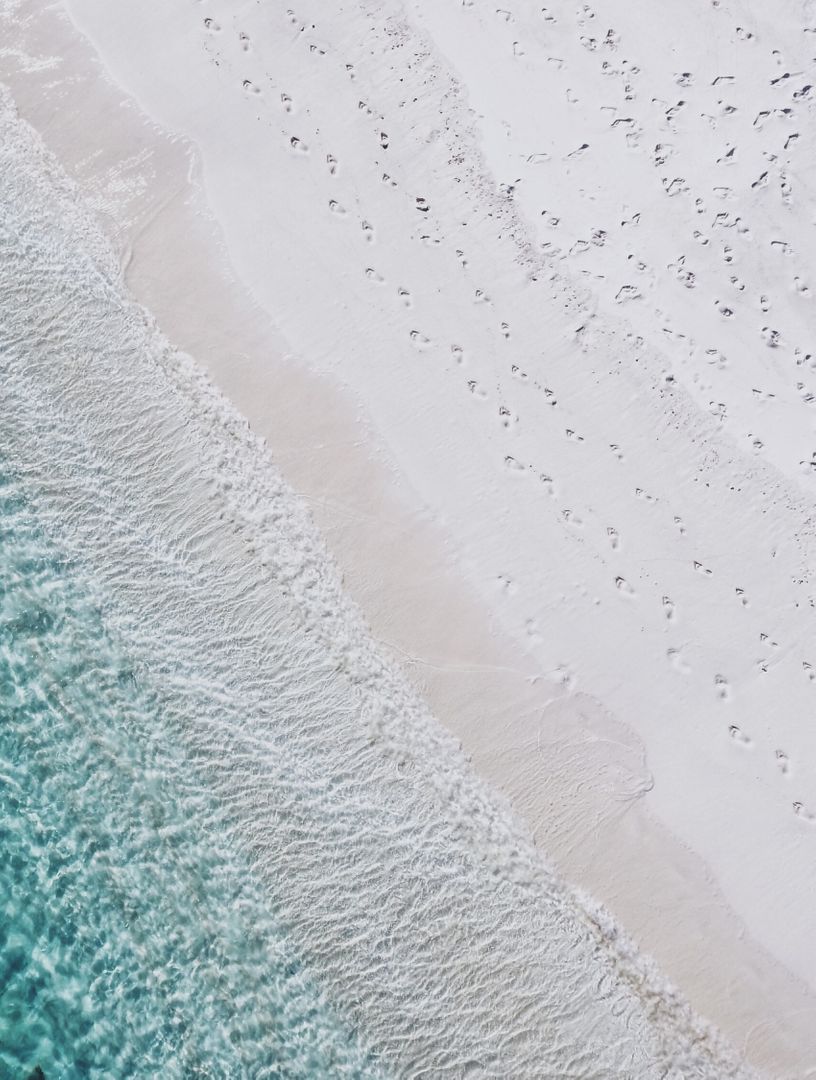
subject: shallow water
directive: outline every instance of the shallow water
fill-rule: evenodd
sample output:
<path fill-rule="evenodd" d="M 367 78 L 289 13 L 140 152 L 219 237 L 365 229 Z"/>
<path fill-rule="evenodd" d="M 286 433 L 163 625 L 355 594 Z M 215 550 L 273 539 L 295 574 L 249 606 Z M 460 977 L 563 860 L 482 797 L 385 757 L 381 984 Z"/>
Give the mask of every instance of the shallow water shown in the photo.
<path fill-rule="evenodd" d="M 2 464 L 0 655 L 0 794 L 2 798 L 0 1062 L 16 1077 L 39 1062 L 49 1076 L 336 1076 L 353 1075 L 543 1077 L 720 1077 L 737 1074 L 714 1058 L 705 1032 L 639 958 L 628 955 L 614 928 L 597 920 L 551 875 L 507 809 L 472 776 L 461 754 L 375 648 L 346 598 L 304 511 L 247 427 L 126 296 L 114 258 L 78 196 L 7 103 L 0 106 L 0 457 Z"/>
<path fill-rule="evenodd" d="M 302 973 L 300 961 L 239 853 L 212 839 L 226 832 L 225 815 L 164 731 L 162 709 L 106 633 L 99 610 L 73 578 L 72 569 L 38 529 L 36 512 L 0 463 L 0 844 L 3 854 L 0 876 L 0 1075 L 22 1076 L 38 1062 L 47 1076 L 375 1076 L 378 1070 Z"/>

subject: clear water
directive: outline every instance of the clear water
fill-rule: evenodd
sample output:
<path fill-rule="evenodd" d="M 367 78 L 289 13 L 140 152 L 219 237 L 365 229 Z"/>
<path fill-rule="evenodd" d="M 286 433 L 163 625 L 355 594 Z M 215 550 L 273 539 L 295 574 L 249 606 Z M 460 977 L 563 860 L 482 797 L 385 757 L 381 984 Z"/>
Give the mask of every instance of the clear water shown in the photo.
<path fill-rule="evenodd" d="M 163 729 L 161 707 L 110 639 L 94 602 L 77 584 L 64 557 L 43 536 L 33 509 L 0 461 L 0 1025 L 0 1075 L 23 1077 L 37 1063 L 48 1077 L 129 1076 L 375 1076 L 377 1069 L 303 974 L 301 964 L 240 854 L 212 839 L 228 831 L 224 813 Z"/>
<path fill-rule="evenodd" d="M 0 1077 L 23 1077 L 38 1063 L 49 1077 L 461 1076 L 655 1080 L 737 1076 L 711 1037 L 610 927 L 556 880 L 503 806 L 471 775 L 461 754 L 378 652 L 346 599 L 306 516 L 247 427 L 126 296 L 112 255 L 80 199 L 6 101 L 0 100 Z"/>

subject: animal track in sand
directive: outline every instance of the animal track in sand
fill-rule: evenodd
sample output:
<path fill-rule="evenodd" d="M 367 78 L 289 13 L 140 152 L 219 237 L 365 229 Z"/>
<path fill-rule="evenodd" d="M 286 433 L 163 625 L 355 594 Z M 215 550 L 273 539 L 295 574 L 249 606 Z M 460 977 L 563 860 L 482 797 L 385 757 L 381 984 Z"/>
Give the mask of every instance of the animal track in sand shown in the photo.
<path fill-rule="evenodd" d="M 778 767 L 783 776 L 789 777 L 791 772 L 791 767 L 788 755 L 782 749 L 777 749 L 775 752 L 775 756 Z"/>
<path fill-rule="evenodd" d="M 239 32 L 239 43 L 242 51 L 247 52 L 250 50 L 251 46 L 250 40 L 248 35 L 243 32 Z"/>
<path fill-rule="evenodd" d="M 374 227 L 367 221 L 365 220 L 361 222 L 361 228 L 364 234 L 366 241 L 373 244 L 375 237 Z"/>
<path fill-rule="evenodd" d="M 341 204 L 337 200 L 331 199 L 328 204 L 330 211 L 337 216 L 345 216 L 347 212 Z"/>
<path fill-rule="evenodd" d="M 337 172 L 338 168 L 338 163 L 336 158 L 331 154 L 327 154 L 326 158 L 326 162 L 329 170 L 330 175 L 334 176 Z"/>
<path fill-rule="evenodd" d="M 467 385 L 470 392 L 475 396 L 481 400 L 486 400 L 488 396 L 487 392 L 484 390 L 476 380 L 468 380 Z"/>
<path fill-rule="evenodd" d="M 398 297 L 406 308 L 410 308 L 413 306 L 413 302 L 411 294 L 408 289 L 400 286 L 397 290 Z"/>
<path fill-rule="evenodd" d="M 460 365 L 464 364 L 464 351 L 461 346 L 454 344 L 450 348 L 452 357 L 456 363 Z"/>
<path fill-rule="evenodd" d="M 280 98 L 282 106 L 287 113 L 291 113 L 294 111 L 294 107 L 292 99 L 290 95 L 282 91 Z"/>
<path fill-rule="evenodd" d="M 365 269 L 365 276 L 371 281 L 376 284 L 383 284 L 386 279 L 373 268 L 369 267 Z"/>
<path fill-rule="evenodd" d="M 572 429 L 566 429 L 565 433 L 567 438 L 572 441 L 581 443 L 584 442 L 584 437 L 578 434 Z"/>
<path fill-rule="evenodd" d="M 248 79 L 244 79 L 242 83 L 242 87 L 246 93 L 254 95 L 260 95 L 261 91 L 252 81 Z"/>
<path fill-rule="evenodd" d="M 506 455 L 504 459 L 505 466 L 512 471 L 519 472 L 523 472 L 525 469 L 524 465 L 511 455 Z"/>
<path fill-rule="evenodd" d="M 209 17 L 204 19 L 204 25 L 207 30 L 213 33 L 217 33 L 221 31 L 221 27 L 213 18 Z"/>
<path fill-rule="evenodd" d="M 620 535 L 619 535 L 618 530 L 610 526 L 606 530 L 607 536 L 608 536 L 611 548 L 616 551 L 620 549 L 621 545 Z"/>
<path fill-rule="evenodd" d="M 669 597 L 664 595 L 661 600 L 665 616 L 667 620 L 673 622 L 676 616 L 676 608 L 674 602 Z"/>
<path fill-rule="evenodd" d="M 693 563 L 693 567 L 695 571 L 706 576 L 713 576 L 713 571 L 705 566 L 700 562 L 695 560 Z"/>
<path fill-rule="evenodd" d="M 295 136 L 290 136 L 290 147 L 294 150 L 300 153 L 308 154 L 309 150 L 308 146 L 302 140 Z"/>

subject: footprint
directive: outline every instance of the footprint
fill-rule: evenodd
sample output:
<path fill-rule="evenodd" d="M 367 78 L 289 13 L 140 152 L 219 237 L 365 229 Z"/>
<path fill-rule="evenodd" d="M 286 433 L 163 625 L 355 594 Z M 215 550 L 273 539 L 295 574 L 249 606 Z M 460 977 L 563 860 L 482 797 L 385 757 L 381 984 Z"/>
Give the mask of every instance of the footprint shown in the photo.
<path fill-rule="evenodd" d="M 292 136 L 290 139 L 290 147 L 294 150 L 301 153 L 308 153 L 308 146 L 296 136 Z"/>
<path fill-rule="evenodd" d="M 615 296 L 615 301 L 618 303 L 624 303 L 643 297 L 639 290 L 635 286 L 627 284 L 621 287 Z"/>
<path fill-rule="evenodd" d="M 450 346 L 452 356 L 455 362 L 461 366 L 464 362 L 464 351 L 461 346 L 454 344 Z"/>
<path fill-rule="evenodd" d="M 337 172 L 338 166 L 337 159 L 331 154 L 327 154 L 326 159 L 330 175 L 334 176 Z"/>
<path fill-rule="evenodd" d="M 245 78 L 242 83 L 242 87 L 246 93 L 254 95 L 260 95 L 261 92 L 259 88 L 253 84 L 251 80 Z"/>
<path fill-rule="evenodd" d="M 765 343 L 768 348 L 776 348 L 780 345 L 781 335 L 779 331 L 764 325 L 761 330 L 761 335 Z"/>
<path fill-rule="evenodd" d="M 397 290 L 397 295 L 404 305 L 405 307 L 409 308 L 413 306 L 413 303 L 411 293 L 406 288 L 400 287 Z"/>
<path fill-rule="evenodd" d="M 280 98 L 282 106 L 287 113 L 292 113 L 294 108 L 293 104 L 292 99 L 289 94 L 282 92 Z"/>
<path fill-rule="evenodd" d="M 389 138 L 387 133 L 381 131 L 379 135 L 380 146 L 381 145 L 383 149 L 387 149 L 389 145 Z"/>
<path fill-rule="evenodd" d="M 470 392 L 481 400 L 486 400 L 488 396 L 487 392 L 484 390 L 476 380 L 468 380 L 467 385 Z"/>
<path fill-rule="evenodd" d="M 207 30 L 214 33 L 220 32 L 221 26 L 212 18 L 209 17 L 204 19 L 204 25 Z"/>
<path fill-rule="evenodd" d="M 671 648 L 667 650 L 667 659 L 675 670 L 684 675 L 691 673 L 691 667 L 685 662 L 679 649 Z"/>
<path fill-rule="evenodd" d="M 731 699 L 731 691 L 730 686 L 726 678 L 721 675 L 716 675 L 714 681 L 715 689 L 717 696 L 720 700 L 727 701 Z M 736 734 L 732 731 L 732 737 L 736 738 Z M 737 728 L 735 733 L 739 734 L 739 729 Z"/>
<path fill-rule="evenodd" d="M 816 824 L 816 813 L 813 812 L 804 807 L 802 803 L 797 801 L 793 803 L 793 810 L 796 815 L 809 824 Z"/>
<path fill-rule="evenodd" d="M 745 607 L 749 607 L 749 602 L 747 596 L 742 588 L 735 588 L 735 592 L 741 603 Z"/>
<path fill-rule="evenodd" d="M 572 441 L 579 442 L 584 442 L 584 437 L 578 434 L 572 429 L 566 429 L 566 437 Z"/>
<path fill-rule="evenodd" d="M 505 466 L 511 470 L 517 472 L 524 472 L 524 465 L 511 455 L 506 455 L 504 459 Z"/>
<path fill-rule="evenodd" d="M 375 238 L 374 229 L 372 225 L 367 221 L 361 221 L 361 227 L 367 242 L 373 243 Z"/>
<path fill-rule="evenodd" d="M 621 576 L 615 577 L 615 585 L 618 591 L 624 596 L 628 598 L 634 598 L 636 593 L 633 587 Z"/>
<path fill-rule="evenodd" d="M 340 203 L 333 199 L 329 201 L 329 208 L 332 213 L 338 216 L 345 216 L 347 212 Z"/>
<path fill-rule="evenodd" d="M 676 608 L 674 602 L 669 597 L 664 595 L 662 598 L 662 605 L 666 619 L 671 622 L 675 621 L 676 613 Z"/>
<path fill-rule="evenodd" d="M 753 740 L 748 736 L 736 725 L 731 725 L 729 728 L 729 734 L 732 739 L 739 744 L 747 748 L 753 746 Z"/>
<path fill-rule="evenodd" d="M 621 543 L 619 534 L 616 528 L 609 526 L 606 530 L 607 535 L 609 538 L 610 545 L 614 551 L 620 550 Z"/>
<path fill-rule="evenodd" d="M 782 749 L 777 749 L 775 752 L 775 756 L 777 764 L 783 776 L 789 776 L 791 771 L 790 761 L 788 756 Z"/>
<path fill-rule="evenodd" d="M 250 44 L 250 40 L 247 34 L 242 31 L 239 35 L 239 40 L 241 49 L 245 52 L 249 51 L 251 46 Z"/>
<path fill-rule="evenodd" d="M 701 563 L 695 560 L 693 563 L 694 570 L 706 576 L 712 576 L 713 572 L 711 569 L 707 568 Z"/>
<path fill-rule="evenodd" d="M 384 277 L 371 267 L 365 268 L 365 276 L 370 280 L 376 284 L 382 284 L 386 281 Z"/>
<path fill-rule="evenodd" d="M 428 337 L 417 330 L 412 330 L 409 335 L 412 343 L 417 349 L 422 350 L 426 349 L 431 345 L 431 341 Z"/>

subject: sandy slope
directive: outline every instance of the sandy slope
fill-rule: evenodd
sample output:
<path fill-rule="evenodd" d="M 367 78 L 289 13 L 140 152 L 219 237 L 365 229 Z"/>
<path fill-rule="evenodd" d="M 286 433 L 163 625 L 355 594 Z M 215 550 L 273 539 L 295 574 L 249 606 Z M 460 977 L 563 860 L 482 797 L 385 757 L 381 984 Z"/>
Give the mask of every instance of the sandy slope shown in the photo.
<path fill-rule="evenodd" d="M 174 340 L 193 351 L 268 439 L 285 473 L 306 496 L 376 634 L 394 647 L 483 773 L 514 798 L 561 869 L 609 905 L 697 1006 L 774 1076 L 802 1077 L 816 1064 L 808 1013 L 813 1007 L 816 812 L 812 555 L 811 303 L 808 279 L 813 227 L 810 67 L 816 21 L 805 4 L 781 3 L 770 21 L 759 4 L 639 5 L 608 2 L 601 8 L 430 2 L 285 7 L 209 0 L 115 7 L 95 0 L 69 0 L 83 43 L 57 13 L 6 0 L 2 69 L 25 113 L 87 187 L 120 241 L 130 284 Z M 165 140 L 120 99 L 125 92 L 157 123 L 192 140 L 198 156 L 188 176 L 186 144 Z M 89 41 L 119 91 L 89 73 Z"/>

